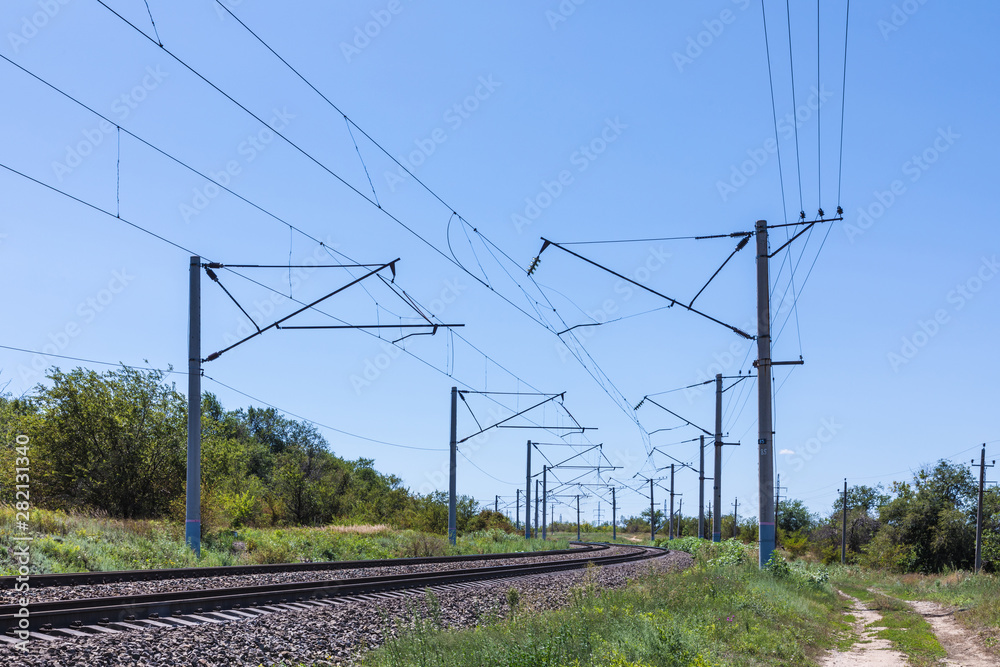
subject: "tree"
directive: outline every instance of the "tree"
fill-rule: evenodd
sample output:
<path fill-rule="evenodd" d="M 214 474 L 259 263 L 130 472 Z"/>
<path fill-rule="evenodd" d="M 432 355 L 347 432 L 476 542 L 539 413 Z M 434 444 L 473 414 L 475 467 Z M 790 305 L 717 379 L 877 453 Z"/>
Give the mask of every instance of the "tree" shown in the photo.
<path fill-rule="evenodd" d="M 785 499 L 778 502 L 778 528 L 789 533 L 795 533 L 801 531 L 809 532 L 816 524 L 816 519 L 801 500 Z"/>
<path fill-rule="evenodd" d="M 34 400 L 42 418 L 32 443 L 44 453 L 36 456 L 41 493 L 55 504 L 82 505 L 104 510 L 115 517 L 132 518 L 156 517 L 164 513 L 172 499 L 183 494 L 185 474 L 185 435 L 186 411 L 183 397 L 170 385 L 163 384 L 164 374 L 158 371 L 141 371 L 124 367 L 103 374 L 77 369 L 65 374 L 57 368 L 50 372 L 51 387 L 38 387 Z"/>

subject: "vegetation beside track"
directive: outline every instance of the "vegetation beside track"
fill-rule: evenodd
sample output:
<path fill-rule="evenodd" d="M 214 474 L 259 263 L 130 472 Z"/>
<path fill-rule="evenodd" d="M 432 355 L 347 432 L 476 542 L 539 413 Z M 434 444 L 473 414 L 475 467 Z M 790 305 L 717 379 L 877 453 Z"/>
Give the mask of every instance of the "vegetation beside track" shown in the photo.
<path fill-rule="evenodd" d="M 500 666 L 685 666 L 733 665 L 804 666 L 818 650 L 835 645 L 839 633 L 846 628 L 840 613 L 843 607 L 821 568 L 791 567 L 781 561 L 762 571 L 758 569 L 752 551 L 744 544 L 732 541 L 717 545 L 702 543 L 696 549 L 696 564 L 683 572 L 663 573 L 651 571 L 619 590 L 598 590 L 589 585 L 579 588 L 566 609 L 537 613 L 520 602 L 516 593 L 507 600 L 512 611 L 507 617 L 469 631 L 443 632 L 436 617 L 422 618 L 392 642 L 362 658 L 368 667 L 493 665 Z"/>
<path fill-rule="evenodd" d="M 500 530 L 477 531 L 460 536 L 453 547 L 444 536 L 412 530 L 396 530 L 384 525 L 362 525 L 274 528 L 244 528 L 237 531 L 221 530 L 206 535 L 202 542 L 202 558 L 197 560 L 184 543 L 183 525 L 160 520 L 123 520 L 57 511 L 33 509 L 29 525 L 33 538 L 31 574 L 294 562 L 454 555 L 561 549 L 570 547 L 567 539 L 525 541 L 523 537 Z M 22 533 L 15 530 L 15 514 L 12 508 L 0 505 L 0 574 L 7 575 L 17 572 L 10 558 L 14 544 L 13 537 Z"/>

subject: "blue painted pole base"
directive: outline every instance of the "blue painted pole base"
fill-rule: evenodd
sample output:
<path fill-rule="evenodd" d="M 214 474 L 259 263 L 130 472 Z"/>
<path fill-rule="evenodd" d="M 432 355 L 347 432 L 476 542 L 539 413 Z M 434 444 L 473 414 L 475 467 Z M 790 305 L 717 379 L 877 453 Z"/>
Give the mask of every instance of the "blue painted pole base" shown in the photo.
<path fill-rule="evenodd" d="M 759 565 L 762 569 L 769 560 L 776 546 L 775 531 L 775 524 L 759 523 L 759 542 L 760 546 L 759 553 Z"/>
<path fill-rule="evenodd" d="M 185 538 L 186 543 L 194 552 L 196 556 L 200 558 L 200 534 L 201 528 L 200 521 L 191 520 L 187 520 Z"/>

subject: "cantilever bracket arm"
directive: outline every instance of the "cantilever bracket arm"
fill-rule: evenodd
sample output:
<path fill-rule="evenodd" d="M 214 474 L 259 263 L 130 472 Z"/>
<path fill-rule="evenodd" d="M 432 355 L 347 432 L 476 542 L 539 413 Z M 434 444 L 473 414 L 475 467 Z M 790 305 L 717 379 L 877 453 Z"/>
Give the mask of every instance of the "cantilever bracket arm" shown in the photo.
<path fill-rule="evenodd" d="M 456 444 L 460 444 L 472 438 L 477 436 L 490 429 L 499 427 L 503 424 L 534 409 L 554 400 L 565 396 L 565 392 L 554 395 L 538 403 L 516 413 L 507 418 L 496 423 L 481 429 L 477 432 L 462 439 L 458 440 Z"/>
<path fill-rule="evenodd" d="M 670 306 L 678 305 L 687 310 L 722 326 L 749 340 L 755 340 L 753 336 L 734 326 L 728 324 L 703 312 L 649 287 L 577 253 L 555 242 L 550 241 L 542 237 L 543 245 L 536 260 L 536 264 L 543 251 L 550 246 L 555 247 L 621 279 L 645 291 L 655 295 L 670 302 Z"/>
<path fill-rule="evenodd" d="M 204 363 L 215 360 L 226 352 L 242 344 L 272 328 L 279 329 L 282 323 L 311 308 L 339 293 L 378 273 L 389 267 L 395 277 L 395 264 L 401 260 L 397 259 L 378 266 L 362 276 L 355 279 L 345 285 L 306 305 L 290 314 L 251 334 L 239 341 L 219 351 L 213 353 L 201 361 Z"/>

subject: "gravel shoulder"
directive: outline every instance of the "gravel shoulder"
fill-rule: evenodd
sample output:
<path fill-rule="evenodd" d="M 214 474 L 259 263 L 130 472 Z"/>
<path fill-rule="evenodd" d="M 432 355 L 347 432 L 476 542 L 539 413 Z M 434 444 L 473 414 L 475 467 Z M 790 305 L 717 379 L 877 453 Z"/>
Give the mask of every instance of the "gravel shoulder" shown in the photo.
<path fill-rule="evenodd" d="M 237 666 L 279 663 L 333 665 L 347 665 L 363 650 L 381 645 L 387 637 L 395 634 L 397 625 L 391 619 L 411 620 L 415 612 L 428 612 L 426 597 L 420 593 L 406 597 L 352 602 L 333 607 L 279 614 L 229 623 L 200 625 L 184 629 L 156 629 L 47 642 L 32 641 L 26 654 L 0 646 L 0 664 L 59 667 L 74 665 L 156 665 Z M 663 557 L 647 561 L 507 580 L 485 582 L 473 587 L 437 593 L 442 627 L 468 628 L 488 619 L 507 614 L 507 590 L 518 589 L 523 605 L 540 610 L 558 608 L 568 601 L 572 588 L 585 582 L 608 588 L 623 587 L 627 581 L 652 568 L 663 570 L 686 567 L 693 561 L 687 553 L 671 552 Z"/>

